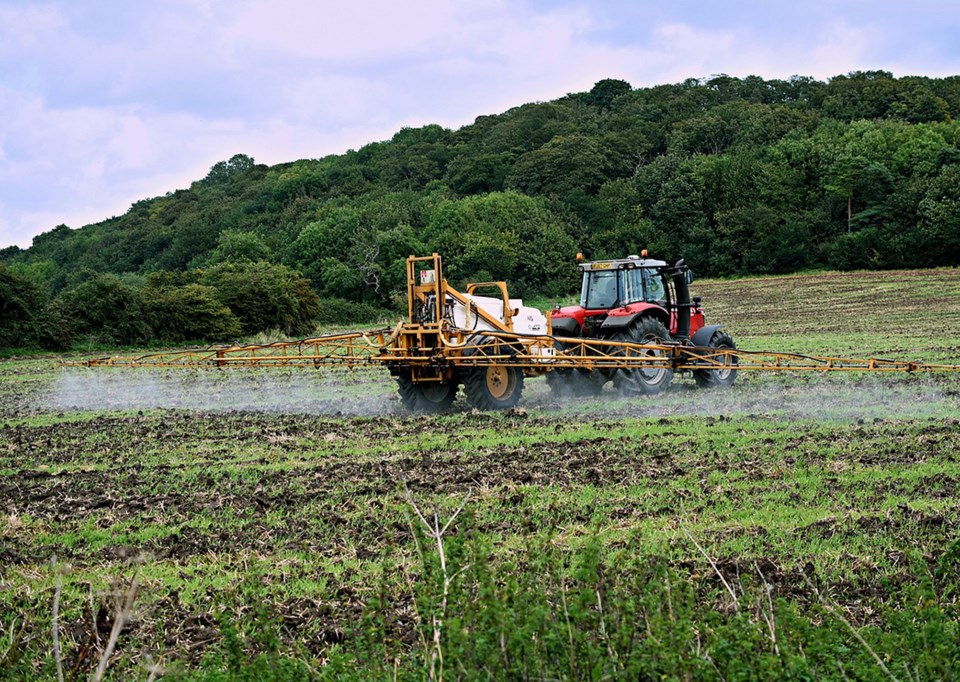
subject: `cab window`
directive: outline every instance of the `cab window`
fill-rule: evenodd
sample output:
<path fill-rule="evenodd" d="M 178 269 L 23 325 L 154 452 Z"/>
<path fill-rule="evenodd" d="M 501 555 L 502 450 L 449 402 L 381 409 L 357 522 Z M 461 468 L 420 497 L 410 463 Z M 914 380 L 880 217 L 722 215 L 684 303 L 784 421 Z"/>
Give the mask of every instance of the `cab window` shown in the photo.
<path fill-rule="evenodd" d="M 605 309 L 613 307 L 617 301 L 617 272 L 613 270 L 585 273 L 581 298 L 581 306 L 587 309 Z"/>
<path fill-rule="evenodd" d="M 649 269 L 642 270 L 644 280 L 645 300 L 649 302 L 657 302 L 666 300 L 666 293 L 662 277 L 655 270 Z"/>
<path fill-rule="evenodd" d="M 645 300 L 644 298 L 643 279 L 643 270 L 639 269 L 627 269 L 621 271 L 622 282 L 621 303 L 624 305 Z"/>

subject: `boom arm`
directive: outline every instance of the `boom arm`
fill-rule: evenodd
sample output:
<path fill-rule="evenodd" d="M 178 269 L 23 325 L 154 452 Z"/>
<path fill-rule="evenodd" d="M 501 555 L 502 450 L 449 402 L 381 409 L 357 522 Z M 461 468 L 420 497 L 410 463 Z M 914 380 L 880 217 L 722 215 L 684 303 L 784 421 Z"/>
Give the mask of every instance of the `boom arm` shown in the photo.
<path fill-rule="evenodd" d="M 549 335 L 526 335 L 497 331 L 484 332 L 483 338 L 497 342 L 480 353 L 465 352 L 480 348 L 481 344 L 469 342 L 472 331 L 455 329 L 444 324 L 436 335 L 438 345 L 418 345 L 419 333 L 401 322 L 395 328 L 322 336 L 295 341 L 256 345 L 239 345 L 121 357 L 109 357 L 61 363 L 66 366 L 178 367 L 281 366 L 347 367 L 382 366 L 472 367 L 498 365 L 519 366 L 533 375 L 556 369 L 580 369 L 584 370 L 667 367 L 676 370 L 700 370 L 726 367 L 734 361 L 737 371 L 958 372 L 960 365 L 942 364 L 875 358 L 848 358 L 686 346 L 678 343 L 662 344 L 637 344 L 598 339 L 562 338 L 563 350 L 554 347 L 556 338 Z M 649 351 L 660 351 L 662 355 L 652 355 Z"/>

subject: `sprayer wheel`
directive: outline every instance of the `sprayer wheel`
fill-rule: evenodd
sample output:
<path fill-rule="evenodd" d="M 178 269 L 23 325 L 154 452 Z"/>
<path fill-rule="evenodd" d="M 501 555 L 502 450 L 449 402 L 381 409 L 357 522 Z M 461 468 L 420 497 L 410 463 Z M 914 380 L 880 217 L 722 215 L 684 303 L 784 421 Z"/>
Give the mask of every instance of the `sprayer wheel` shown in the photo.
<path fill-rule="evenodd" d="M 468 403 L 474 408 L 482 410 L 500 410 L 512 408 L 519 402 L 523 388 L 524 375 L 520 367 L 501 364 L 493 364 L 474 368 L 464 376 L 464 388 Z M 491 341 L 478 343 L 476 347 L 466 352 L 465 355 L 515 355 L 517 350 L 508 344 Z"/>
<path fill-rule="evenodd" d="M 673 379 L 673 369 L 666 367 L 638 367 L 617 370 L 614 376 L 614 384 L 621 395 L 628 397 L 640 395 L 654 395 L 666 390 Z M 651 317 L 644 317 L 624 331 L 612 337 L 611 340 L 620 342 L 659 344 L 671 341 L 669 333 L 662 323 Z M 663 351 L 651 349 L 642 353 L 649 357 L 662 357 L 666 360 L 666 355 Z"/>
<path fill-rule="evenodd" d="M 444 383 L 434 382 L 414 384 L 409 373 L 397 377 L 398 391 L 402 403 L 409 411 L 426 413 L 442 411 L 450 407 L 454 401 L 458 390 L 457 382 Z"/>
<path fill-rule="evenodd" d="M 738 359 L 734 357 L 727 357 L 726 362 L 722 368 L 706 370 L 694 370 L 693 375 L 698 388 L 729 388 L 736 380 Z M 718 329 L 712 336 L 707 345 L 712 348 L 736 350 L 736 346 L 731 335 Z"/>

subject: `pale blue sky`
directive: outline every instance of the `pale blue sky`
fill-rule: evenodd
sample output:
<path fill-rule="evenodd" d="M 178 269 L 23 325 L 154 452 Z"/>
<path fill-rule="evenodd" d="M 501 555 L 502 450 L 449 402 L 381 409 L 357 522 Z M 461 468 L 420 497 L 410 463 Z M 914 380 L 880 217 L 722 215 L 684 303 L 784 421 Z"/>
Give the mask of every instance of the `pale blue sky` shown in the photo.
<path fill-rule="evenodd" d="M 897 75 L 960 75 L 960 3 L 943 1 L 705 2 L 674 0 L 668 2 L 507 0 L 323 2 L 319 0 L 68 0 L 38 1 L 0 0 L 0 246 L 29 244 L 33 236 L 62 222 L 75 227 L 124 213 L 132 202 L 187 186 L 219 161 L 241 152 L 269 164 L 336 153 L 391 136 L 399 127 L 438 123 L 452 128 L 529 101 L 553 99 L 613 76 L 643 87 L 721 73 L 783 78 L 796 74 L 824 78 L 861 69 L 886 69 Z"/>

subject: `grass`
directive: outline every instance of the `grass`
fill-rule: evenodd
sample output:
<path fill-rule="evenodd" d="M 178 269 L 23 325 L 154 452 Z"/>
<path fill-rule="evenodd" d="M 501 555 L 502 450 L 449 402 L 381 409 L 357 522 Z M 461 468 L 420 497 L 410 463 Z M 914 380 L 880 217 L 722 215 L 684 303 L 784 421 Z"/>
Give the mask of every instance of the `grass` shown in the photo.
<path fill-rule="evenodd" d="M 557 401 L 540 381 L 530 381 L 522 410 L 506 414 L 402 415 L 388 377 L 374 372 L 161 372 L 142 384 L 137 372 L 63 374 L 46 359 L 0 363 L 0 679 L 56 678 L 51 621 L 57 580 L 63 580 L 57 624 L 67 678 L 85 677 L 95 669 L 125 587 L 135 576 L 139 595 L 109 664 L 108 679 L 147 679 L 158 662 L 169 679 L 401 678 L 586 679 L 661 677 L 680 679 L 934 679 L 960 676 L 957 587 L 960 582 L 960 460 L 960 375 L 743 376 L 729 393 L 703 393 L 683 385 L 656 399 Z M 957 363 L 960 301 L 956 269 L 907 273 L 863 273 L 694 283 L 712 320 L 728 320 L 740 347 L 858 355 L 888 353 Z M 443 524 L 463 505 L 463 511 L 442 538 L 446 567 L 415 509 Z"/>
<path fill-rule="evenodd" d="M 873 357 L 883 356 L 955 363 L 960 355 L 960 343 L 951 335 L 960 309 L 960 268 L 934 270 L 836 273 L 829 272 L 773 278 L 756 278 L 697 282 L 693 286 L 697 295 L 702 295 L 709 319 L 725 322 L 741 347 L 753 350 L 782 350 L 823 355 L 834 354 Z"/>

